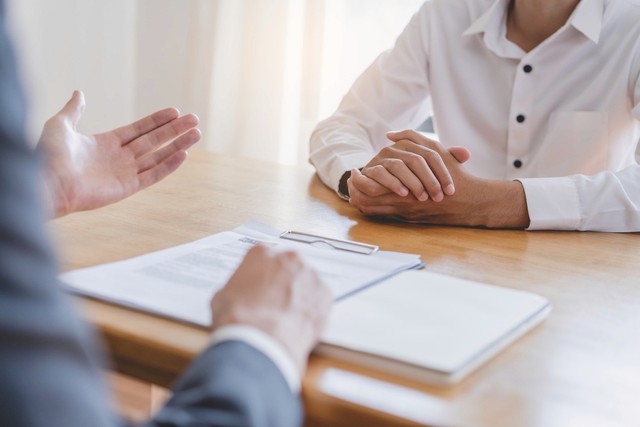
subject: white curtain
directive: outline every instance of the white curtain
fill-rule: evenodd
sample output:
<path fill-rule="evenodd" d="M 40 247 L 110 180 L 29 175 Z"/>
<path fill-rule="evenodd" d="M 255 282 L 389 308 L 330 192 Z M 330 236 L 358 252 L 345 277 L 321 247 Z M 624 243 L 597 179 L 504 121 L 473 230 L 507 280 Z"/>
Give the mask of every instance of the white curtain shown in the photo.
<path fill-rule="evenodd" d="M 98 1 L 92 0 L 11 0 L 6 2 L 10 18 L 9 22 L 18 55 L 21 61 L 23 78 L 30 100 L 30 114 L 29 129 L 32 139 L 36 139 L 43 122 L 63 105 L 76 87 L 84 90 L 89 101 L 89 106 L 82 124 L 83 128 L 96 131 L 112 127 L 130 119 L 135 114 L 134 89 L 136 85 L 135 68 L 135 44 L 131 41 L 136 19 L 135 10 L 127 0 Z"/>
<path fill-rule="evenodd" d="M 201 148 L 291 164 L 306 163 L 308 137 L 316 122 L 332 112 L 355 77 L 384 49 L 389 48 L 423 0 L 11 0 L 9 4 L 14 37 L 20 53 L 31 102 L 30 132 L 35 138 L 44 119 L 57 111 L 75 88 L 83 89 L 87 95 L 88 107 L 82 125 L 83 131 L 94 132 L 109 129 L 166 106 L 173 106 L 200 115 L 204 137 Z"/>

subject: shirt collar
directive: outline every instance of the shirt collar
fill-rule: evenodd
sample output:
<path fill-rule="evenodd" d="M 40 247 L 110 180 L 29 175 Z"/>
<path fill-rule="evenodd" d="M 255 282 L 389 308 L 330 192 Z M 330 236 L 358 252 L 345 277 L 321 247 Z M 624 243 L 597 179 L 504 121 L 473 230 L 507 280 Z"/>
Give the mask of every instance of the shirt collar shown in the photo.
<path fill-rule="evenodd" d="M 566 24 L 571 25 L 595 43 L 598 43 L 601 30 L 604 12 L 604 0 L 581 0 Z M 485 12 L 464 31 L 463 36 L 466 36 L 481 33 L 485 33 L 489 28 L 501 25 L 506 13 L 510 0 L 496 0 Z"/>
<path fill-rule="evenodd" d="M 492 25 L 499 24 L 505 13 L 510 0 L 496 0 L 486 11 L 463 32 L 463 36 L 465 36 L 482 33 L 486 32 Z"/>
<path fill-rule="evenodd" d="M 569 19 L 568 23 L 582 33 L 588 38 L 597 44 L 601 32 L 604 13 L 604 0 L 581 0 L 573 14 Z"/>
<path fill-rule="evenodd" d="M 519 59 L 524 55 L 524 51 L 514 44 L 506 40 L 506 16 L 510 0 L 495 0 L 493 4 L 462 34 L 466 36 L 477 34 L 481 34 L 487 48 L 496 54 L 501 57 Z"/>

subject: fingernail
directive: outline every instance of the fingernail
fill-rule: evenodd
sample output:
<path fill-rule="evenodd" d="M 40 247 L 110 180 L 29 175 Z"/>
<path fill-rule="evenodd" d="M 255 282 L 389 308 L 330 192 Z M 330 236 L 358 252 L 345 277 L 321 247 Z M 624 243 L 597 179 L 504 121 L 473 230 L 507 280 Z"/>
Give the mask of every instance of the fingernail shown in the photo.
<path fill-rule="evenodd" d="M 403 197 L 407 196 L 409 193 L 408 189 L 404 187 L 402 187 L 399 191 L 399 195 Z"/>
<path fill-rule="evenodd" d="M 433 198 L 434 201 L 439 202 L 443 200 L 444 198 L 444 194 L 442 192 L 438 192 Z"/>
<path fill-rule="evenodd" d="M 445 194 L 449 195 L 453 195 L 455 192 L 455 188 L 453 184 L 449 184 L 444 190 Z"/>
<path fill-rule="evenodd" d="M 427 193 L 425 192 L 423 192 L 418 198 L 419 201 L 424 201 L 428 200 L 429 197 Z"/>

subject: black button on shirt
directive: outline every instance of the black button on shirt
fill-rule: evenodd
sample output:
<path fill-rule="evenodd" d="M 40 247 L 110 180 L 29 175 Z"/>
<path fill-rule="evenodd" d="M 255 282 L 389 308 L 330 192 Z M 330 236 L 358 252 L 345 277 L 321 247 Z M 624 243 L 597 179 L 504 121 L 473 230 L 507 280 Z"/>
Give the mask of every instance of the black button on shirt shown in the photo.
<path fill-rule="evenodd" d="M 518 160 L 516 160 L 513 162 L 513 166 L 516 168 L 520 168 L 522 165 L 522 161 Z"/>
<path fill-rule="evenodd" d="M 533 69 L 533 67 L 532 66 L 527 64 L 527 65 L 524 66 L 523 69 L 525 73 L 530 73 Z"/>
<path fill-rule="evenodd" d="M 516 119 L 518 123 L 523 123 L 525 120 L 525 116 L 521 114 L 517 116 Z"/>

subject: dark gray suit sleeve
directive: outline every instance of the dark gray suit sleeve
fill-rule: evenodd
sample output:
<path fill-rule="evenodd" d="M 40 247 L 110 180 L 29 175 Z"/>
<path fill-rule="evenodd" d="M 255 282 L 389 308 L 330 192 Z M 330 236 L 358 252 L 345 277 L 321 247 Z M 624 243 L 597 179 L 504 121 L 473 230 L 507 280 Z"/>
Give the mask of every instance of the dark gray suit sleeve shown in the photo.
<path fill-rule="evenodd" d="M 39 202 L 38 165 L 33 152 L 24 141 L 24 106 L 10 46 L 4 30 L 3 7 L 0 3 L 0 424 L 13 427 L 66 426 L 114 426 L 114 421 L 105 404 L 108 400 L 98 366 L 99 353 L 87 328 L 78 321 L 60 291 L 56 278 L 56 264 L 45 238 L 42 209 Z"/>
<path fill-rule="evenodd" d="M 90 330 L 79 321 L 63 295 L 56 280 L 57 266 L 45 237 L 43 212 L 38 194 L 38 166 L 33 151 L 26 146 L 24 135 L 24 104 L 16 73 L 15 64 L 4 27 L 4 4 L 0 1 L 0 425 L 15 427 L 113 427 L 118 423 L 109 411 L 110 401 L 101 377 L 99 359 L 101 354 Z M 299 401 L 289 390 L 275 365 L 259 352 L 243 343 L 231 342 L 213 347 L 200 356 L 177 386 L 175 395 L 150 426 L 272 426 L 285 427 L 297 425 L 300 419 Z"/>
<path fill-rule="evenodd" d="M 210 425 L 210 420 L 216 420 L 216 425 L 225 426 L 290 427 L 302 425 L 302 412 L 299 398 L 294 396 L 284 378 L 271 360 L 257 350 L 245 343 L 237 341 L 227 341 L 213 346 L 203 353 L 191 366 L 174 388 L 174 394 L 167 404 L 147 426 L 159 427 L 182 426 L 202 427 Z"/>

